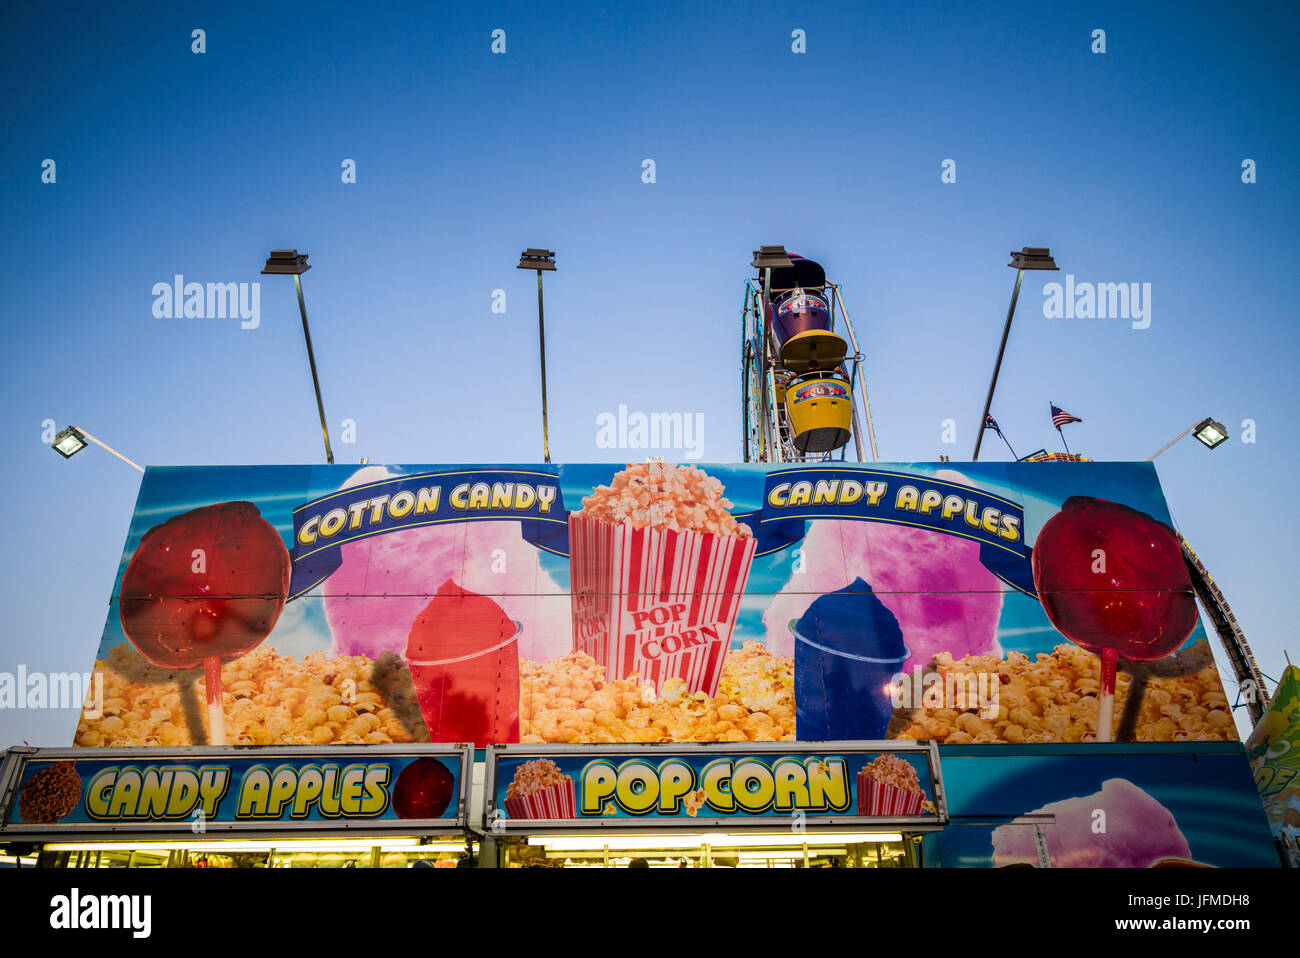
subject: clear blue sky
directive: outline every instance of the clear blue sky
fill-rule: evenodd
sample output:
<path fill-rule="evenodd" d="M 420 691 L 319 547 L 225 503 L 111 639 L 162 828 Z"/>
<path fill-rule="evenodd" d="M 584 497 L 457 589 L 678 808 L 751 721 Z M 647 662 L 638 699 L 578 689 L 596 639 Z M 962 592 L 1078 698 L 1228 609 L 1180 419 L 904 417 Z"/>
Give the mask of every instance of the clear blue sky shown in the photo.
<path fill-rule="evenodd" d="M 144 464 L 311 463 L 323 455 L 291 280 L 257 275 L 271 247 L 299 247 L 312 255 L 304 285 L 338 462 L 483 462 L 540 460 L 534 275 L 513 269 L 523 246 L 555 248 L 560 269 L 546 278 L 552 451 L 556 462 L 618 458 L 596 445 L 596 415 L 619 407 L 704 414 L 704 462 L 739 459 L 738 314 L 751 249 L 772 242 L 819 259 L 844 287 L 864 350 L 883 460 L 968 459 L 1014 275 L 1006 266 L 1008 249 L 1045 244 L 1079 281 L 1151 283 L 1152 326 L 1138 332 L 1123 320 L 1046 320 L 1041 275 L 1028 274 L 993 411 L 1019 452 L 1061 447 L 1047 415 L 1049 399 L 1085 420 L 1066 429 L 1072 449 L 1103 459 L 1141 459 L 1205 414 L 1227 423 L 1234 439 L 1213 453 L 1186 439 L 1158 460 L 1171 513 L 1223 587 L 1266 672 L 1276 677 L 1292 635 L 1297 549 L 1286 484 L 1296 467 L 1297 349 L 1296 7 L 1097 3 L 1082 11 L 1004 4 L 640 4 L 620 11 L 587 4 L 158 4 L 119 8 L 9 4 L 1 14 L 0 263 L 7 553 L 0 561 L 0 670 L 86 670 L 100 637 L 139 476 L 96 448 L 65 462 L 40 443 L 42 420 L 80 425 Z M 264 281 L 258 330 L 231 320 L 155 319 L 151 287 L 180 273 L 197 282 Z M 0 711 L 0 742 L 67 745 L 76 714 Z M 507 54 L 490 54 L 492 29 L 506 30 Z M 207 53 L 190 53 L 192 29 L 206 29 Z M 1107 53 L 1090 53 L 1092 29 L 1106 29 Z M 1258 183 L 1241 183 L 1242 159 L 1258 162 Z M 339 182 L 344 158 L 357 161 L 357 184 Z M 790 52 L 792 29 L 807 31 L 807 54 Z M 940 442 L 946 418 L 959 422 L 957 445 Z M 956 160 L 957 183 L 940 183 L 941 161 Z M 507 290 L 507 314 L 490 312 L 495 288 Z M 341 420 L 356 421 L 356 444 L 340 442 Z M 43 159 L 57 161 L 57 183 L 41 183 Z M 641 182 L 642 159 L 656 160 L 657 183 Z M 1257 422 L 1257 443 L 1240 441 L 1246 418 Z M 1008 456 L 991 433 L 985 458 Z"/>

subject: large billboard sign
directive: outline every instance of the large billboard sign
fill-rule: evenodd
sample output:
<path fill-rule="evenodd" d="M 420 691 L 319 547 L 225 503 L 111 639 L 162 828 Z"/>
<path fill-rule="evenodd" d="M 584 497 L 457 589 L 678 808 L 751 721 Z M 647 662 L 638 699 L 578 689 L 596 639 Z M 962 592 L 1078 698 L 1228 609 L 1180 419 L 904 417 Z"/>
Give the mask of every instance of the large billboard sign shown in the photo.
<path fill-rule="evenodd" d="M 11 748 L 0 768 L 0 836 L 8 839 L 113 834 L 192 835 L 291 831 L 404 830 L 459 832 L 465 825 L 470 746 L 418 746 L 333 749 L 324 759 L 319 750 L 298 748 L 173 750 L 129 749 L 88 753 L 82 750 Z"/>
<path fill-rule="evenodd" d="M 548 828 L 621 829 L 659 826 L 691 828 L 750 826 L 800 831 L 812 825 L 895 827 L 916 831 L 935 830 L 948 822 L 936 747 L 932 744 L 905 743 L 883 748 L 860 744 L 829 742 L 818 748 L 795 748 L 775 743 L 734 749 L 715 744 L 616 746 L 495 746 L 488 752 L 485 823 L 495 833 L 531 832 Z"/>
<path fill-rule="evenodd" d="M 603 743 L 930 740 L 948 744 L 1083 743 L 1110 736 L 1121 741 L 1231 741 L 1235 730 L 1154 469 L 1149 463 L 681 465 L 655 462 L 625 465 L 151 467 L 143 479 L 97 656 L 104 692 L 83 714 L 74 738 L 77 746 L 182 746 L 200 744 Z"/>

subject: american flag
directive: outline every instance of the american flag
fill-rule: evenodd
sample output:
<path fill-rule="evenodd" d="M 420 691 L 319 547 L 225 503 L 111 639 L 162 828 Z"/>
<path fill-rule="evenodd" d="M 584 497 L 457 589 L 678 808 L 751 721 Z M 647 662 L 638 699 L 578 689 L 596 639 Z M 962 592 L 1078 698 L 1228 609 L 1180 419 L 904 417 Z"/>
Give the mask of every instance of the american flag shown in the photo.
<path fill-rule="evenodd" d="M 985 429 L 991 428 L 1000 433 L 1000 428 L 995 419 L 990 414 L 986 418 Z"/>
<path fill-rule="evenodd" d="M 1053 424 L 1059 431 L 1063 425 L 1075 422 L 1083 422 L 1080 418 L 1072 415 L 1059 408 L 1054 404 L 1050 404 Z"/>

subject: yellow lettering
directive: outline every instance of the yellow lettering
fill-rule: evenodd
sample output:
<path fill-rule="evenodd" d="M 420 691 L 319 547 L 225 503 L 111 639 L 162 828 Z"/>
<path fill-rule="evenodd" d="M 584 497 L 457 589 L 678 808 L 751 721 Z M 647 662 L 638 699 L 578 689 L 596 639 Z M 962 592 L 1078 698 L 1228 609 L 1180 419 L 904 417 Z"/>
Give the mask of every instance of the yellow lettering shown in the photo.
<path fill-rule="evenodd" d="M 353 765 L 344 769 L 341 782 L 340 797 L 341 810 L 344 815 L 355 816 L 359 814 L 361 798 L 364 792 L 365 774 L 365 766 Z"/>
<path fill-rule="evenodd" d="M 618 773 L 617 798 L 620 805 L 629 812 L 642 813 L 654 807 L 658 799 L 659 789 L 659 780 L 655 770 L 639 760 L 630 760 L 621 766 Z"/>
<path fill-rule="evenodd" d="M 108 796 L 111 792 L 117 771 L 114 767 L 100 771 L 93 777 L 87 789 L 85 802 L 86 808 L 90 815 L 96 818 L 107 818 L 109 814 L 108 809 Z"/>
<path fill-rule="evenodd" d="M 520 483 L 517 488 L 517 493 L 513 508 L 517 510 L 526 510 L 531 507 L 537 499 L 537 495 L 531 486 L 526 484 Z"/>
<path fill-rule="evenodd" d="M 320 516 L 314 516 L 302 525 L 299 531 L 298 538 L 299 543 L 303 545 L 312 545 L 316 540 L 316 529 L 320 522 Z"/>
<path fill-rule="evenodd" d="M 347 520 L 347 513 L 342 508 L 332 510 L 325 515 L 321 521 L 319 528 L 319 535 L 323 538 L 329 538 L 338 533 Z"/>
<path fill-rule="evenodd" d="M 417 516 L 429 513 L 436 513 L 438 509 L 441 486 L 436 486 L 427 488 L 420 488 L 417 492 L 417 498 L 415 512 Z"/>
<path fill-rule="evenodd" d="M 708 804 L 719 811 L 727 812 L 735 810 L 735 799 L 731 792 L 731 784 L 732 764 L 730 759 L 718 759 L 709 763 L 702 769 L 700 778 L 702 790 L 706 793 L 706 800 Z"/>
<path fill-rule="evenodd" d="M 768 503 L 774 507 L 780 508 L 786 506 L 785 497 L 788 492 L 790 484 L 786 481 L 773 487 L 768 496 Z"/>
<path fill-rule="evenodd" d="M 1000 510 L 993 507 L 986 507 L 981 514 L 981 526 L 983 530 L 991 534 L 996 534 L 999 528 Z"/>
<path fill-rule="evenodd" d="M 736 801 L 743 810 L 754 812 L 762 811 L 771 806 L 774 797 L 775 785 L 771 770 L 763 763 L 754 759 L 746 759 L 736 763 L 732 785 L 732 791 Z"/>
<path fill-rule="evenodd" d="M 267 804 L 270 787 L 270 772 L 264 767 L 258 766 L 249 770 L 245 775 L 241 784 L 236 813 L 239 818 L 254 817 L 264 817 L 267 813 Z"/>
<path fill-rule="evenodd" d="M 805 760 L 804 764 L 808 772 L 808 806 L 810 810 L 818 810 L 829 809 L 842 812 L 848 809 L 850 801 L 849 794 L 848 777 L 843 758 L 827 759 L 822 762 L 810 758 Z"/>
<path fill-rule="evenodd" d="M 896 509 L 911 511 L 916 511 L 918 506 L 919 490 L 909 484 L 900 488 L 896 496 L 895 505 Z"/>
<path fill-rule="evenodd" d="M 593 761 L 584 768 L 581 776 L 582 786 L 582 812 L 589 814 L 595 814 L 600 812 L 606 800 L 615 793 L 617 782 L 617 772 L 611 764 L 603 761 Z"/>
<path fill-rule="evenodd" d="M 472 485 L 469 492 L 469 509 L 484 509 L 488 507 L 490 499 L 490 490 L 487 483 L 477 482 Z"/>
<path fill-rule="evenodd" d="M 835 502 L 838 491 L 839 484 L 839 480 L 817 480 L 814 490 L 812 502 L 814 505 L 821 504 L 831 504 Z"/>
<path fill-rule="evenodd" d="M 368 816 L 379 815 L 388 805 L 388 795 L 385 787 L 389 780 L 390 768 L 386 765 L 369 766 L 365 774 L 365 797 L 360 803 L 360 814 Z"/>
<path fill-rule="evenodd" d="M 694 790 L 695 778 L 693 769 L 687 764 L 679 760 L 668 760 L 659 766 L 660 787 L 659 808 L 661 812 L 670 813 L 678 811 L 683 797 Z"/>
<path fill-rule="evenodd" d="M 297 818 L 306 817 L 312 805 L 319 797 L 323 788 L 324 780 L 321 769 L 313 765 L 308 765 L 300 769 L 298 777 L 298 784 L 290 816 Z"/>
<path fill-rule="evenodd" d="M 783 811 L 807 808 L 809 796 L 807 771 L 803 765 L 793 759 L 783 759 L 776 762 L 773 769 L 775 809 Z"/>
<path fill-rule="evenodd" d="M 134 769 L 126 769 L 118 774 L 108 806 L 109 817 L 130 817 L 136 814 L 141 787 L 141 780 L 140 773 Z"/>

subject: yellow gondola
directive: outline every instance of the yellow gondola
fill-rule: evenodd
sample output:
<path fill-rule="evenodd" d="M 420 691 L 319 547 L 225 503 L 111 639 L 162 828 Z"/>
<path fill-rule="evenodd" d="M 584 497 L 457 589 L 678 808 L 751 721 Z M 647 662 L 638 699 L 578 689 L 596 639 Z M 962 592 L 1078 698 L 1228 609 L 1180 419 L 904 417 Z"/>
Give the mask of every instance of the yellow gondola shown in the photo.
<path fill-rule="evenodd" d="M 794 433 L 791 442 L 800 453 L 815 453 L 826 452 L 839 448 L 847 443 L 851 435 L 852 405 L 849 381 L 843 374 L 832 370 L 819 370 L 805 373 L 792 380 L 786 391 L 786 409 Z"/>

